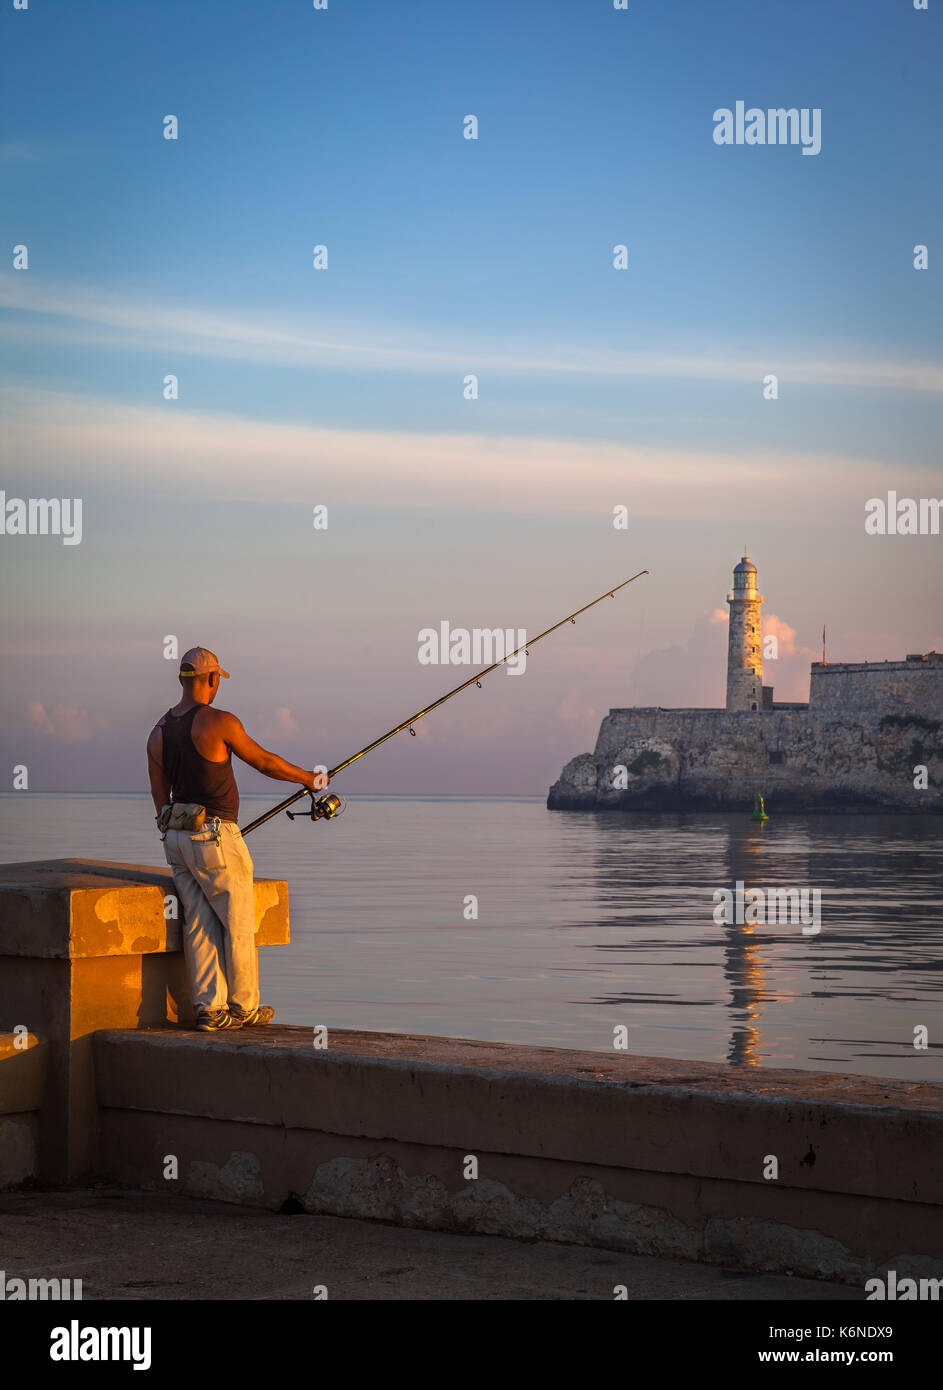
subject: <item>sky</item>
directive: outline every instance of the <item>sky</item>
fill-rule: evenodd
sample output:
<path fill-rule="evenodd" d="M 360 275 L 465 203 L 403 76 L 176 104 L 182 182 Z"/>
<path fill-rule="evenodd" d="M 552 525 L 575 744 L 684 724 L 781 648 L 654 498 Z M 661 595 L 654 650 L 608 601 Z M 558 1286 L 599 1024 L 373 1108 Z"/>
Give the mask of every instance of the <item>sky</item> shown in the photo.
<path fill-rule="evenodd" d="M 874 496 L 939 497 L 943 337 L 939 272 L 942 6 L 865 0 L 747 2 L 563 0 L 288 2 L 31 0 L 26 10 L 2 9 L 0 310 L 2 486 L 8 498 L 82 498 L 81 543 L 50 535 L 1 535 L 0 766 L 28 765 L 35 790 L 145 790 L 145 736 L 179 692 L 166 638 L 210 647 L 232 673 L 224 698 L 255 738 L 301 765 L 334 764 L 472 674 L 470 666 L 420 664 L 418 632 L 430 626 L 542 629 L 643 568 L 650 573 L 533 649 L 521 678 L 499 670 L 344 775 L 349 792 L 543 794 L 570 756 L 588 750 L 609 707 L 723 705 L 730 571 L 744 552 L 757 564 L 766 631 L 780 641 L 763 677 L 781 699 L 803 699 L 826 625 L 829 660 L 880 660 L 942 648 L 940 536 L 866 535 L 865 503 Z M 820 110 L 821 146 L 716 143 L 714 111 L 748 107 Z M 242 768 L 242 790 L 280 789 Z"/>

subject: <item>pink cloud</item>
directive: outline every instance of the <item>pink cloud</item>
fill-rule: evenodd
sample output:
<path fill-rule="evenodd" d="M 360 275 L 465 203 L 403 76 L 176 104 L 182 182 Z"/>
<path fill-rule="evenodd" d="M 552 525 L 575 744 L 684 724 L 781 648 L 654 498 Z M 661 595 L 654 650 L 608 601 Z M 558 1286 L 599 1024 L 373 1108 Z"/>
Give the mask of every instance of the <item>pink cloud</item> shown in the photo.
<path fill-rule="evenodd" d="M 796 655 L 799 650 L 795 644 L 796 630 L 772 612 L 764 616 L 762 623 L 763 637 L 776 636 L 778 643 L 779 658 Z M 802 652 L 811 654 L 808 649 L 802 648 Z"/>
<path fill-rule="evenodd" d="M 557 717 L 565 724 L 594 726 L 598 725 L 600 716 L 597 710 L 592 706 L 573 695 L 568 695 L 559 705 L 556 710 Z"/>
<path fill-rule="evenodd" d="M 298 726 L 290 710 L 286 707 L 277 707 L 273 712 L 262 720 L 261 727 L 263 735 L 268 738 L 293 735 L 298 732 Z"/>
<path fill-rule="evenodd" d="M 764 683 L 774 686 L 774 699 L 807 701 L 809 692 L 809 669 L 812 661 L 820 659 L 820 652 L 796 642 L 796 629 L 773 612 L 763 615 L 762 626 L 764 641 Z M 772 657 L 766 650 L 766 641 L 770 636 L 777 639 L 777 657 Z"/>
<path fill-rule="evenodd" d="M 40 701 L 29 702 L 27 713 L 30 727 L 44 736 L 57 741 L 68 743 L 87 743 L 94 732 L 107 727 L 107 721 L 99 715 L 90 715 L 88 711 L 73 705 L 58 704 L 48 711 Z"/>

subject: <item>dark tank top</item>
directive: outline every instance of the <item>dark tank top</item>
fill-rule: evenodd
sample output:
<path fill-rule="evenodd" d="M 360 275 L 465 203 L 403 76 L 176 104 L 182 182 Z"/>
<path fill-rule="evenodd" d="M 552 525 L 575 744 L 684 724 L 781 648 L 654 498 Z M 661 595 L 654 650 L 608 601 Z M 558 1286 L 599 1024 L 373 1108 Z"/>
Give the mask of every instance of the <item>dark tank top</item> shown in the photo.
<path fill-rule="evenodd" d="M 218 817 L 224 821 L 237 821 L 239 805 L 239 795 L 231 763 L 231 754 L 222 762 L 209 761 L 197 751 L 192 739 L 192 726 L 195 715 L 205 706 L 199 704 L 179 717 L 167 710 L 162 727 L 162 766 L 171 786 L 171 794 L 173 802 L 190 802 L 205 805 L 208 817 Z"/>

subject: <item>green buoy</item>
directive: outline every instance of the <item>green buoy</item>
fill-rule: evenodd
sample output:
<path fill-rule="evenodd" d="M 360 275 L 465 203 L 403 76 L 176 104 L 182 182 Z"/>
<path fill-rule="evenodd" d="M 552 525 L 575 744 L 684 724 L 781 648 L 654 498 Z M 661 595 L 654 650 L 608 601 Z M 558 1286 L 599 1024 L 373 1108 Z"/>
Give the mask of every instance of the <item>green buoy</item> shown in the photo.
<path fill-rule="evenodd" d="M 764 798 L 757 792 L 754 798 L 754 807 L 751 818 L 754 822 L 766 822 L 769 818 L 765 811 L 764 804 Z"/>

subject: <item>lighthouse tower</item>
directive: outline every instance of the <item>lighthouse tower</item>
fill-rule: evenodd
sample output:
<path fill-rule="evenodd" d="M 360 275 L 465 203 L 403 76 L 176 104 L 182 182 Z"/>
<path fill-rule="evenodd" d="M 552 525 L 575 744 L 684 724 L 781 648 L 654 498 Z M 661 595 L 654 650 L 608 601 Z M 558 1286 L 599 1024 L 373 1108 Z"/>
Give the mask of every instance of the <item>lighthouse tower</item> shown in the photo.
<path fill-rule="evenodd" d="M 760 607 L 764 599 L 756 590 L 756 568 L 748 557 L 744 556 L 734 570 L 733 590 L 726 597 L 730 607 L 726 707 L 727 711 L 760 711 L 763 705 L 761 624 Z"/>

